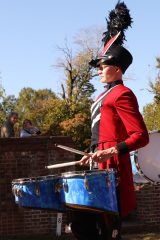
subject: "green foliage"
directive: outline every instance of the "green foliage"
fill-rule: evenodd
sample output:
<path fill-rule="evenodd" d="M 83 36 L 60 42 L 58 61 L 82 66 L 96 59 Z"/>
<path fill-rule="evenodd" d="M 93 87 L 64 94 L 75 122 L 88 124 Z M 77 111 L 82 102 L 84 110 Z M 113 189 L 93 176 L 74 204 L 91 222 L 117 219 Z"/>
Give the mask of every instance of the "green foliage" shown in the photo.
<path fill-rule="evenodd" d="M 76 101 L 76 104 L 67 101 L 56 96 L 52 91 L 47 89 L 39 90 L 35 90 L 31 88 L 23 88 L 19 94 L 17 99 L 13 96 L 2 96 L 1 107 L 2 110 L 0 116 L 2 124 L 6 117 L 11 110 L 16 110 L 19 114 L 19 125 L 17 124 L 16 132 L 21 130 L 23 120 L 26 118 L 30 119 L 41 131 L 43 135 L 64 135 L 71 136 L 75 144 L 79 148 L 86 148 L 90 142 L 86 140 L 90 137 L 90 108 L 92 100 L 85 96 L 78 101 Z"/>
<path fill-rule="evenodd" d="M 148 129 L 150 131 L 158 129 L 160 129 L 160 104 L 153 103 L 149 103 L 151 104 L 148 104 L 144 107 L 143 112 L 144 119 Z"/>
<path fill-rule="evenodd" d="M 6 96 L 5 91 L 1 86 L 0 89 L 0 127 L 6 119 L 10 112 L 15 110 L 16 100 L 15 96 L 14 95 L 10 95 Z"/>
<path fill-rule="evenodd" d="M 87 147 L 88 143 L 89 143 L 88 138 L 90 138 L 91 134 L 90 129 L 90 117 L 85 113 L 77 113 L 79 114 L 75 114 L 75 116 L 71 119 L 66 120 L 60 123 L 61 131 L 62 134 L 65 135 L 72 136 L 72 138 L 77 148 L 83 148 L 83 149 Z"/>
<path fill-rule="evenodd" d="M 149 84 L 149 88 L 150 86 L 149 92 L 151 92 L 154 96 L 154 101 L 155 103 L 159 103 L 160 101 L 160 79 L 158 76 L 155 81 L 155 83 L 154 83 L 150 81 Z"/>
<path fill-rule="evenodd" d="M 23 88 L 20 92 L 18 98 L 17 97 L 16 109 L 15 107 L 16 110 L 19 114 L 19 118 L 21 122 L 26 118 L 32 120 L 34 124 L 39 127 L 43 124 L 45 117 L 47 113 L 47 103 L 51 103 L 49 102 L 54 100 L 52 99 L 56 99 L 56 95 L 50 90 L 49 89 L 35 90 L 31 88 Z"/>
<path fill-rule="evenodd" d="M 48 135 L 61 135 L 61 131 L 60 124 L 63 120 L 70 118 L 70 110 L 68 107 L 68 106 L 64 100 L 59 99 L 56 99 L 52 100 L 47 103 L 46 102 L 46 106 L 44 105 L 42 109 L 42 116 L 43 114 L 43 109 L 46 111 L 45 118 L 41 126 L 42 128 L 44 133 Z"/>
<path fill-rule="evenodd" d="M 47 134 L 52 135 L 58 135 L 71 136 L 74 142 L 76 147 L 84 149 L 89 146 L 89 141 L 87 141 L 88 137 L 89 139 L 91 135 L 90 128 L 90 101 L 86 102 L 84 103 L 86 104 L 78 104 L 72 108 L 70 108 L 66 102 L 66 101 L 58 99 L 52 103 L 48 109 L 48 113 L 47 114 L 44 122 L 43 125 Z"/>
<path fill-rule="evenodd" d="M 51 90 L 43 89 L 45 90 L 35 90 L 31 88 L 23 88 L 18 96 L 16 104 L 15 109 L 19 114 L 19 132 L 22 125 L 23 120 L 26 118 L 30 119 L 41 131 L 43 135 L 55 135 L 53 136 L 60 135 L 71 136 L 76 146 L 80 148 L 85 148 L 88 146 L 88 142 L 86 139 L 90 138 L 90 110 L 91 100 L 86 97 L 82 98 L 77 104 L 72 104 L 65 100 L 57 97 Z"/>
<path fill-rule="evenodd" d="M 143 109 L 143 114 L 145 122 L 149 131 L 156 130 L 160 129 L 160 79 L 159 72 L 158 70 L 158 74 L 154 84 L 151 80 L 149 83 L 149 92 L 153 94 L 154 95 L 154 99 L 152 103 L 146 105 Z M 160 58 L 157 58 L 157 69 L 160 69 Z"/>

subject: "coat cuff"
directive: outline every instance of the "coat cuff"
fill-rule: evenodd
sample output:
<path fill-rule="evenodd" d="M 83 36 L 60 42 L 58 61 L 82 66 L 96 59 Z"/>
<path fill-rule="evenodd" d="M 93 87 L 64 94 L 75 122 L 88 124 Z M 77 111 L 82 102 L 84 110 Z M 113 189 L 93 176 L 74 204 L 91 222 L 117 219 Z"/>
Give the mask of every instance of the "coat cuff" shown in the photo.
<path fill-rule="evenodd" d="M 116 145 L 118 149 L 119 155 L 124 154 L 129 152 L 128 146 L 127 146 L 126 142 L 121 142 Z"/>

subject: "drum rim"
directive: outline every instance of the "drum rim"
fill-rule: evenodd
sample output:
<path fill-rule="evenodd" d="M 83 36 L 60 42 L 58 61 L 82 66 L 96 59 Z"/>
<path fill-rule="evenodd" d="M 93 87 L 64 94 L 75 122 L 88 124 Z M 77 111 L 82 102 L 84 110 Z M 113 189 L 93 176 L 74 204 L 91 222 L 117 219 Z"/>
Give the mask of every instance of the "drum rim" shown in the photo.
<path fill-rule="evenodd" d="M 85 175 L 89 176 L 88 175 L 96 174 L 105 173 L 103 174 L 110 173 L 108 174 L 115 173 L 116 171 L 116 169 L 110 168 L 111 169 L 106 170 L 108 169 L 104 170 L 106 169 L 98 170 L 91 170 L 77 171 L 67 172 L 61 173 L 61 176 L 65 178 L 66 177 L 82 176 L 87 176 Z"/>
<path fill-rule="evenodd" d="M 23 178 L 14 179 L 12 180 L 12 184 L 16 184 L 17 183 L 19 184 L 31 182 L 39 182 L 45 180 L 50 180 L 56 178 L 62 178 L 58 175 L 47 175 L 45 176 L 39 176 L 35 177 L 37 176 L 33 177 Z"/>

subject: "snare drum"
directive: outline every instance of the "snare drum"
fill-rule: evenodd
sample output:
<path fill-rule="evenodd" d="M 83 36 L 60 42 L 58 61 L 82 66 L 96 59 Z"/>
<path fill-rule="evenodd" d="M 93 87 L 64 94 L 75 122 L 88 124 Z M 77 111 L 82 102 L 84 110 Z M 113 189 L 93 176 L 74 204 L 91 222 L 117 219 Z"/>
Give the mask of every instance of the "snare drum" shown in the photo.
<path fill-rule="evenodd" d="M 132 158 L 132 156 L 131 155 L 132 169 L 134 182 L 137 184 L 149 184 L 147 183 L 154 184 L 160 184 L 160 131 L 154 131 L 149 133 L 149 144 L 135 152 Z"/>
<path fill-rule="evenodd" d="M 103 170 L 73 172 L 62 173 L 63 185 L 63 190 L 61 193 L 61 199 L 65 204 L 67 208 L 75 209 L 84 210 L 103 212 L 108 212 L 118 214 L 118 208 L 116 192 L 116 181 L 115 172 L 113 169 L 107 170 L 109 171 Z"/>
<path fill-rule="evenodd" d="M 50 175 L 52 176 L 48 176 L 36 177 L 28 178 L 16 179 L 12 181 L 12 190 L 15 197 L 15 202 L 21 206 L 24 207 L 36 208 L 45 209 L 51 209 L 60 212 L 66 211 L 64 205 L 61 200 L 60 196 L 60 192 L 62 188 L 62 178 L 61 178 L 57 176 Z"/>

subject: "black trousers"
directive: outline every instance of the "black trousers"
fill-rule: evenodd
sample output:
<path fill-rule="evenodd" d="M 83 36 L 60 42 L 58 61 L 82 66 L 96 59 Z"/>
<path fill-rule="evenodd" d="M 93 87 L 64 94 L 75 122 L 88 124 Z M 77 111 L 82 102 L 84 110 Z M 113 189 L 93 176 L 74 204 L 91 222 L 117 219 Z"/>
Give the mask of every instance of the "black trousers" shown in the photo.
<path fill-rule="evenodd" d="M 121 220 L 119 216 L 111 215 L 107 214 L 107 223 L 104 214 L 98 213 L 87 212 L 77 211 L 73 211 L 70 215 L 71 229 L 73 234 L 77 240 L 120 240 L 121 238 Z"/>

